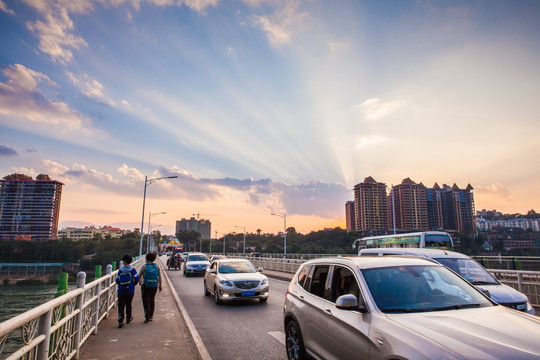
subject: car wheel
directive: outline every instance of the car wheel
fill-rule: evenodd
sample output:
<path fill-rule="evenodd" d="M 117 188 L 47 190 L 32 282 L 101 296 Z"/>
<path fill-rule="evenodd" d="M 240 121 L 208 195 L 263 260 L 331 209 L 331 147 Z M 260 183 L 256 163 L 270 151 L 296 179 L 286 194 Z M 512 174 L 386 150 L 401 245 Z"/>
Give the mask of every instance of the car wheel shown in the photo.
<path fill-rule="evenodd" d="M 287 323 L 286 328 L 286 348 L 287 356 L 289 360 L 306 360 L 306 353 L 301 332 L 300 328 L 297 323 L 293 319 Z"/>
<path fill-rule="evenodd" d="M 220 298 L 219 297 L 219 292 L 217 288 L 218 287 L 214 287 L 214 300 L 215 304 L 220 305 L 222 302 Z"/>
<path fill-rule="evenodd" d="M 207 287 L 206 281 L 203 281 L 204 294 L 205 296 L 209 296 L 210 294 Z"/>

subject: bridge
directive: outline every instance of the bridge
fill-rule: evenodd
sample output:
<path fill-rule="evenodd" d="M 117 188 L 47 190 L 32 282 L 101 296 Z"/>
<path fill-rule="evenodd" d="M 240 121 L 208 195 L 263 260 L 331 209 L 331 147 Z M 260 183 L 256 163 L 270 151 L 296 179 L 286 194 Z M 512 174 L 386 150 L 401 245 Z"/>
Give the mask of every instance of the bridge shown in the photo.
<path fill-rule="evenodd" d="M 216 306 L 211 299 L 204 296 L 201 277 L 184 277 L 181 271 L 165 270 L 163 291 L 156 296 L 156 310 L 153 323 L 143 324 L 142 303 L 138 286 L 133 303 L 134 321 L 119 330 L 116 318 L 116 287 L 114 280 L 117 272 L 109 266 L 106 275 L 87 284 L 84 273 L 80 273 L 76 289 L 70 292 L 0 324 L 0 359 L 146 359 L 150 358 L 209 359 L 286 359 L 282 321 L 282 313 L 285 290 L 296 269 L 304 260 L 260 257 L 250 259 L 257 266 L 264 268 L 264 272 L 269 278 L 271 290 L 269 300 L 266 304 L 252 303 Z M 493 273 L 504 282 L 525 292 L 539 312 L 540 271 L 492 269 Z M 142 266 L 144 259 L 140 258 L 132 264 L 138 269 Z M 158 261 L 163 270 L 165 260 L 162 256 Z"/>

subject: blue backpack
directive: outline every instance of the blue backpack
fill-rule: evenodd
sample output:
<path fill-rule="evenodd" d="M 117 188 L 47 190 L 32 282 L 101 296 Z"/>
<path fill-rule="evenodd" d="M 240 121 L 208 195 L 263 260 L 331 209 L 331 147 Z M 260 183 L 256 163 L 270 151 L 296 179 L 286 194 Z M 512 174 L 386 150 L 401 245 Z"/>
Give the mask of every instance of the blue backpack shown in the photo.
<path fill-rule="evenodd" d="M 133 278 L 130 270 L 124 270 L 120 271 L 118 276 L 119 290 L 122 293 L 128 293 L 130 289 Z"/>
<path fill-rule="evenodd" d="M 157 287 L 159 272 L 159 271 L 156 265 L 156 264 L 151 263 L 153 264 L 147 264 L 144 274 L 144 285 L 148 287 Z"/>

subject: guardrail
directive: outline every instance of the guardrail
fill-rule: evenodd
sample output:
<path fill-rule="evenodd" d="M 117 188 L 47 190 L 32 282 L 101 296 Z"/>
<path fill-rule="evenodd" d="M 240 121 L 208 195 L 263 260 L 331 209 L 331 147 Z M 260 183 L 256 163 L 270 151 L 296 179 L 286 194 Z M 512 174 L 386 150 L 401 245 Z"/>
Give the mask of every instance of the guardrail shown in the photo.
<path fill-rule="evenodd" d="M 500 282 L 514 288 L 527 296 L 532 305 L 536 308 L 540 307 L 540 272 L 536 271 L 506 270 L 496 269 L 488 269 L 488 271 L 494 275 Z"/>
<path fill-rule="evenodd" d="M 108 265 L 106 275 L 86 284 L 86 273 L 80 272 L 77 277 L 77 288 L 57 298 L 4 322 L 0 323 L 0 359 L 4 360 L 27 359 L 45 360 L 50 359 L 78 359 L 80 347 L 88 338 L 92 334 L 97 334 L 99 322 L 108 316 L 110 309 L 115 306 L 117 298 L 116 284 L 114 280 L 118 270 L 112 272 L 112 265 Z M 145 261 L 143 256 L 131 265 L 139 269 Z"/>

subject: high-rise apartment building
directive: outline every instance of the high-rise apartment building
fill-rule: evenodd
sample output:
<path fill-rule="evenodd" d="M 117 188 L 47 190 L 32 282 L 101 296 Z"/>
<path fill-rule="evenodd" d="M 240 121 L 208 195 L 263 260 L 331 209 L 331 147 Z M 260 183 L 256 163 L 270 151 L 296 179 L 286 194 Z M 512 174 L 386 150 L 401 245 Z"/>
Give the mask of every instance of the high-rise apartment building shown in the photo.
<path fill-rule="evenodd" d="M 439 185 L 436 182 L 432 188 L 426 188 L 426 195 L 428 215 L 428 226 L 430 230 L 445 230 L 445 215 L 447 218 L 447 211 L 443 211 L 446 209 L 446 203 L 445 198 L 443 195 L 443 191 Z M 446 224 L 448 221 L 446 219 Z"/>
<path fill-rule="evenodd" d="M 202 239 L 211 239 L 211 224 L 210 220 L 202 219 L 195 219 L 195 217 L 191 217 L 190 219 L 183 218 L 176 222 L 176 233 L 183 231 L 194 231 L 200 234 Z"/>
<path fill-rule="evenodd" d="M 15 174 L 0 180 L 0 237 L 4 239 L 27 238 L 34 240 L 44 240 L 57 238 L 57 234 L 62 187 L 62 183 L 52 180 L 46 175 L 38 175 L 36 180 L 24 175 Z"/>
<path fill-rule="evenodd" d="M 388 228 L 393 227 L 392 221 L 395 217 L 395 226 L 398 231 L 424 231 L 428 230 L 428 215 L 426 193 L 426 187 L 421 183 L 417 184 L 409 178 L 405 178 L 400 185 L 393 186 L 389 196 L 390 202 L 389 211 L 392 211 L 391 204 L 393 195 L 394 207 L 393 206 L 394 216 L 389 219 Z"/>
<path fill-rule="evenodd" d="M 404 179 L 401 184 L 393 186 L 388 196 L 386 196 L 386 185 L 375 181 L 372 177 L 366 177 L 364 182 L 354 186 L 354 222 L 350 221 L 356 228 L 349 229 L 349 216 L 352 211 L 350 202 L 346 202 L 347 229 L 380 233 L 389 233 L 394 229 L 398 232 L 437 230 L 453 232 L 467 230 L 476 231 L 474 216 L 475 211 L 473 189 L 470 183 L 465 189 L 461 189 L 455 184 L 451 187 L 445 184 L 441 188 L 436 182 L 432 188 L 428 188 L 421 183 L 417 184 L 409 178 Z"/>
<path fill-rule="evenodd" d="M 381 231 L 386 231 L 388 228 L 388 214 L 386 188 L 386 184 L 377 182 L 371 176 L 364 179 L 365 181 L 354 186 L 354 208 L 356 220 L 355 222 L 356 230 L 361 231 L 367 230 L 376 232 Z"/>
<path fill-rule="evenodd" d="M 345 205 L 346 221 L 346 227 L 347 231 L 354 231 L 356 230 L 355 211 L 354 201 L 347 201 Z"/>

